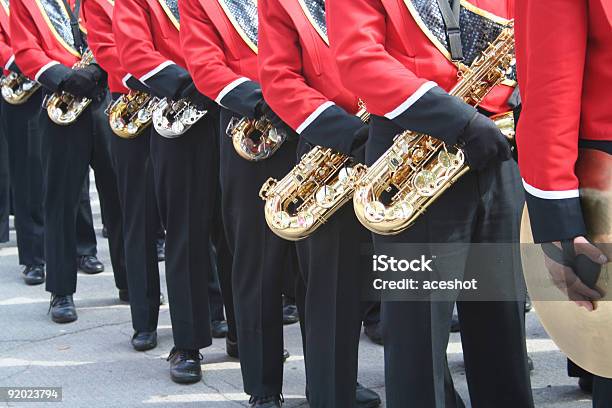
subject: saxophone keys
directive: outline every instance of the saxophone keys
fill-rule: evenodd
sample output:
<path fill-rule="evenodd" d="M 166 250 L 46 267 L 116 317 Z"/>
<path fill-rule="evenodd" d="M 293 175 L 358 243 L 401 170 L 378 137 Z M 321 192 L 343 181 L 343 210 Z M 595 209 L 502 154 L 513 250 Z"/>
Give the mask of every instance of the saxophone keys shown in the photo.
<path fill-rule="evenodd" d="M 319 205 L 324 208 L 330 208 L 334 203 L 337 193 L 336 188 L 329 186 L 325 185 L 318 189 L 317 193 L 315 194 L 316 200 Z"/>
<path fill-rule="evenodd" d="M 290 227 L 291 221 L 290 217 L 288 213 L 284 211 L 280 211 L 275 214 L 273 219 L 274 221 L 275 226 L 280 229 L 286 229 Z"/>
<path fill-rule="evenodd" d="M 407 219 L 413 214 L 414 210 L 412 206 L 408 203 L 402 201 L 391 207 L 390 212 L 390 219 Z"/>
<path fill-rule="evenodd" d="M 297 215 L 297 223 L 298 227 L 303 228 L 308 228 L 313 225 L 314 219 L 313 214 L 301 212 Z"/>
<path fill-rule="evenodd" d="M 374 223 L 382 222 L 385 219 L 386 211 L 385 205 L 379 201 L 371 201 L 366 204 L 364 208 L 364 214 L 367 220 Z"/>

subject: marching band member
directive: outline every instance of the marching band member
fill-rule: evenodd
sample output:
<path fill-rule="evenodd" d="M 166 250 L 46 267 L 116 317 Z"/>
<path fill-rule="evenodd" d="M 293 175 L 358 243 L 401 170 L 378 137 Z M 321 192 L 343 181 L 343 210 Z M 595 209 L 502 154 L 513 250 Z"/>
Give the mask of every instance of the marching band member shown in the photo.
<path fill-rule="evenodd" d="M 45 236 L 45 255 L 47 266 L 46 289 L 52 294 L 50 310 L 53 321 L 63 323 L 76 321 L 77 315 L 73 300 L 77 275 L 75 225 L 79 199 L 90 163 L 94 170 L 101 203 L 105 210 L 115 280 L 119 290 L 126 287 L 123 264 L 123 249 L 120 211 L 115 178 L 111 163 L 108 145 L 111 135 L 104 112 L 108 102 L 106 88 L 105 74 L 96 63 L 77 69 L 71 68 L 81 57 L 85 49 L 85 41 L 78 25 L 79 10 L 75 10 L 75 3 L 71 2 L 69 11 L 56 0 L 18 0 L 11 3 L 10 27 L 12 46 L 15 53 L 15 62 L 24 74 L 42 84 L 47 93 L 64 91 L 77 97 L 86 97 L 93 101 L 77 120 L 65 126 L 54 124 L 44 109 L 40 113 L 41 130 L 43 134 L 43 168 Z"/>
<path fill-rule="evenodd" d="M 9 104 L 3 97 L 1 111 L 2 133 L 8 143 L 8 159 L 6 163 L 9 167 L 10 178 L 13 182 L 11 187 L 13 194 L 19 263 L 24 266 L 23 277 L 26 284 L 31 285 L 42 284 L 45 278 L 44 259 L 44 251 L 42 193 L 43 189 L 42 178 L 41 144 L 40 133 L 38 129 L 38 116 L 42 99 L 42 90 L 36 90 L 25 103 L 17 105 Z M 0 54 L 2 66 L 7 68 L 11 65 L 16 74 L 20 72 L 14 63 L 13 51 L 11 47 L 9 32 L 9 1 L 2 1 L 0 9 Z"/>
<path fill-rule="evenodd" d="M 259 75 L 265 100 L 278 115 L 300 135 L 298 159 L 315 145 L 331 148 L 346 155 L 357 156 L 367 137 L 368 127 L 355 115 L 359 109 L 358 98 L 342 86 L 328 42 L 324 0 L 259 0 Z M 360 272 L 364 262 L 354 253 L 357 247 L 371 241 L 371 235 L 356 219 L 350 205 L 344 207 L 310 237 L 297 243 L 306 288 L 305 313 L 307 317 L 305 324 L 305 355 L 309 405 L 313 407 L 376 407 L 381 403 L 376 393 L 359 386 L 356 392 L 359 341 L 362 316 Z"/>
<path fill-rule="evenodd" d="M 422 242 L 456 244 L 457 250 L 448 255 L 440 254 L 434 260 L 438 274 L 478 279 L 481 285 L 492 288 L 517 288 L 520 261 L 517 257 L 518 228 L 521 209 L 519 176 L 516 164 L 510 160 L 510 147 L 498 128 L 486 115 L 447 93 L 458 81 L 456 61 L 469 66 L 501 31 L 499 27 L 511 18 L 513 0 L 451 3 L 447 1 L 327 0 L 330 39 L 344 86 L 362 98 L 373 115 L 366 150 L 366 163 L 371 164 L 392 145 L 394 136 L 407 130 L 429 134 L 451 145 L 461 144 L 472 171 L 461 178 L 422 215 L 411 228 L 396 236 L 374 236 L 374 244 L 411 243 L 401 247 L 406 256 L 428 256 L 433 249 Z M 427 297 L 422 300 L 383 302 L 382 308 L 387 406 L 391 408 L 412 406 L 427 407 L 460 407 L 464 404 L 454 390 L 446 358 L 453 303 L 459 293 L 450 291 L 446 301 L 433 301 Z M 523 301 L 489 301 L 458 302 L 466 372 L 473 407 L 533 407 L 523 326 Z M 511 108 L 506 104 L 513 88 L 503 85 L 493 90 L 480 106 L 489 113 L 508 112 Z M 502 243 L 494 256 L 480 259 L 466 249 L 471 242 L 486 243 Z"/>
<path fill-rule="evenodd" d="M 255 0 L 238 2 L 226 0 L 216 2 L 201 0 L 186 0 L 178 2 L 184 22 L 181 31 L 181 43 L 189 69 L 199 90 L 222 106 L 220 136 L 220 177 L 222 196 L 223 219 L 228 235 L 228 241 L 234 258 L 232 278 L 239 351 L 245 392 L 251 396 L 250 403 L 257 407 L 279 406 L 281 402 L 283 370 L 282 291 L 282 268 L 296 246 L 279 238 L 267 228 L 263 211 L 264 203 L 258 196 L 260 187 L 269 176 L 281 177 L 289 171 L 294 160 L 295 143 L 289 140 L 269 159 L 259 162 L 250 162 L 240 157 L 235 151 L 231 140 L 226 134 L 226 129 L 232 118 L 261 118 L 263 113 L 277 125 L 285 126 L 264 102 L 257 79 L 257 5 Z"/>
<path fill-rule="evenodd" d="M 158 209 L 154 189 L 153 173 L 149 157 L 149 130 L 145 130 L 144 134 L 132 139 L 126 139 L 113 135 L 110 141 L 111 156 L 117 179 L 119 199 L 123 216 L 124 248 L 128 283 L 128 297 L 130 304 L 134 333 L 131 342 L 135 350 L 144 351 L 157 347 L 157 327 L 160 301 L 160 285 L 157 254 L 157 237 L 160 226 Z M 88 43 L 98 63 L 108 74 L 108 84 L 114 100 L 130 91 L 121 83 L 127 72 L 123 69 L 119 59 L 112 29 L 112 16 L 114 3 L 107 0 L 84 0 L 83 5 L 83 20 L 89 34 Z M 142 83 L 141 88 L 147 89 Z"/>
<path fill-rule="evenodd" d="M 168 140 L 153 130 L 150 145 L 156 192 L 162 221 L 166 231 L 166 275 L 174 343 L 168 359 L 171 365 L 170 375 L 173 381 L 180 383 L 198 382 L 202 377 L 199 350 L 212 344 L 210 325 L 207 285 L 211 268 L 209 245 L 217 179 L 217 170 L 214 163 L 213 139 L 216 135 L 216 115 L 211 111 L 180 137 Z M 113 28 L 120 60 L 123 67 L 129 74 L 123 81 L 129 86 L 137 79 L 149 87 L 153 94 L 173 100 L 185 98 L 201 109 L 213 110 L 216 106 L 196 91 L 186 67 L 179 40 L 180 18 L 176 2 L 161 0 L 123 0 L 114 5 Z"/>
<path fill-rule="evenodd" d="M 612 167 L 612 115 L 606 103 L 612 93 L 612 52 L 609 45 L 612 40 L 612 3 L 604 0 L 587 0 L 537 1 L 517 0 L 516 17 L 516 30 L 517 61 L 523 107 L 517 133 L 520 165 L 534 240 L 539 243 L 554 242 L 559 248 L 559 258 L 553 259 L 548 255 L 547 267 L 554 281 L 563 280 L 569 298 L 591 312 L 594 308 L 592 301 L 599 299 L 601 295 L 583 283 L 567 260 L 571 261 L 581 253 L 599 265 L 610 261 L 602 251 L 587 240 L 585 223 L 579 189 L 593 182 L 593 178 L 606 178 Z M 612 405 L 612 379 L 593 376 L 593 407 L 607 407 Z M 570 374 L 576 371 L 585 379 L 580 381 L 581 387 L 588 388 L 590 374 L 570 363 Z M 603 189 L 610 189 L 609 176 L 603 183 Z"/>

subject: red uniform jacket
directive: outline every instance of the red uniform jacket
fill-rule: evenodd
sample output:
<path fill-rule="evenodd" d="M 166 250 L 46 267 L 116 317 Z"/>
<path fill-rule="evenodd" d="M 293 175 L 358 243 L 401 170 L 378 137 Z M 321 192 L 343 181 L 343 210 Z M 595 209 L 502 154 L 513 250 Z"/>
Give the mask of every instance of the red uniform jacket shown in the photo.
<path fill-rule="evenodd" d="M 88 44 L 94 55 L 98 64 L 108 73 L 108 85 L 111 92 L 116 93 L 127 93 L 128 89 L 121 82 L 127 73 L 122 67 L 119 59 L 112 29 L 112 16 L 114 3 L 113 0 L 83 0 L 82 7 L 82 13 L 84 24 L 87 29 L 88 35 Z"/>
<path fill-rule="evenodd" d="M 113 26 L 119 58 L 126 71 L 130 74 L 124 78 L 124 84 L 135 89 L 139 89 L 138 85 L 133 83 L 132 75 L 151 88 L 154 93 L 175 99 L 181 89 L 190 79 L 180 47 L 179 38 L 179 21 L 178 10 L 173 10 L 162 0 L 121 0 L 114 6 Z"/>
<path fill-rule="evenodd" d="M 293 129 L 312 144 L 323 145 L 342 151 L 350 150 L 355 130 L 363 125 L 354 115 L 358 110 L 358 98 L 343 87 L 328 42 L 325 17 L 323 8 L 317 8 L 317 16 L 308 10 L 305 3 L 312 0 L 259 0 L 259 75 L 265 100 L 275 112 Z"/>
<path fill-rule="evenodd" d="M 578 154 L 578 140 L 612 141 L 612 111 L 610 105 L 612 94 L 612 2 L 608 0 L 517 0 L 516 20 L 517 58 L 523 107 L 517 133 L 520 167 L 526 191 L 535 240 L 542 241 L 568 239 L 585 234 L 579 197 L 579 183 L 574 170 Z"/>
<path fill-rule="evenodd" d="M 261 98 L 257 74 L 257 43 L 248 38 L 231 16 L 221 5 L 221 0 L 178 0 L 183 22 L 181 33 L 181 45 L 187 61 L 188 68 L 199 91 L 223 106 L 244 116 L 253 117 L 255 106 Z"/>
<path fill-rule="evenodd" d="M 59 0 L 11 0 L 10 25 L 11 41 L 15 57 L 15 61 L 21 71 L 27 76 L 36 80 L 51 91 L 56 91 L 61 83 L 70 75 L 71 68 L 80 58 L 80 53 L 75 49 L 67 14 L 62 14 L 63 20 L 55 26 L 48 17 L 53 10 L 63 10 L 63 2 Z M 74 0 L 69 0 L 70 5 L 74 8 Z"/>
<path fill-rule="evenodd" d="M 12 59 L 14 59 L 10 41 L 9 28 L 9 13 L 8 2 L 6 3 L 2 0 L 0 0 L 1 5 L 0 16 L 0 62 L 2 66 L 6 68 L 8 62 Z"/>
<path fill-rule="evenodd" d="M 326 0 L 330 39 L 343 82 L 347 88 L 363 99 L 371 113 L 388 118 L 404 128 L 429 134 L 450 142 L 455 141 L 474 114 L 464 109 L 464 114 L 457 114 L 455 107 L 459 100 L 447 96 L 443 90 L 448 91 L 457 83 L 457 68 L 451 61 L 443 22 L 437 1 L 393 0 Z M 462 3 L 462 16 L 482 23 L 461 25 L 466 65 L 470 65 L 483 48 L 499 34 L 492 35 L 491 29 L 479 29 L 479 25 L 486 27 L 493 23 L 500 30 L 513 15 L 513 0 L 471 0 Z M 494 113 L 508 111 L 507 101 L 513 90 L 511 86 L 500 86 L 492 91 L 480 107 Z M 475 32 L 484 37 L 480 40 L 471 41 Z"/>

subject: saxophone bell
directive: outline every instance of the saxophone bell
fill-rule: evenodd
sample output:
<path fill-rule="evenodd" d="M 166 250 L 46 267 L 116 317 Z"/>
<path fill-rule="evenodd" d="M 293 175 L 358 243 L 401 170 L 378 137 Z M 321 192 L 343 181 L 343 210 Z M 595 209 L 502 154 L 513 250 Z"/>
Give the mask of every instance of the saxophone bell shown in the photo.
<path fill-rule="evenodd" d="M 270 179 L 261 187 L 260 196 L 265 202 L 265 219 L 270 229 L 279 237 L 292 241 L 296 241 L 306 238 L 312 234 L 351 199 L 357 182 L 365 174 L 367 167 L 361 164 L 356 164 L 350 156 L 337 152 L 330 148 L 315 146 L 301 158 L 300 162 L 281 180 Z M 370 115 L 362 104 L 357 116 L 365 123 L 369 122 Z"/>
<path fill-rule="evenodd" d="M 0 81 L 2 96 L 6 102 L 12 105 L 19 105 L 24 104 L 41 86 L 35 81 L 33 81 L 21 74 L 18 74 L 14 72 L 11 72 L 7 75 L 2 77 Z"/>
<path fill-rule="evenodd" d="M 131 91 L 127 94 L 122 95 L 110 105 L 106 112 L 109 117 L 109 123 L 111 128 L 116 135 L 125 139 L 131 139 L 140 135 L 152 123 L 153 112 L 159 101 L 159 99 L 152 96 L 145 92 L 135 91 Z"/>
<path fill-rule="evenodd" d="M 245 117 L 241 119 L 233 117 L 226 130 L 227 135 L 232 138 L 233 145 L 237 153 L 246 160 L 253 161 L 259 161 L 264 160 L 270 157 L 277 151 L 287 138 L 287 133 L 283 130 L 275 128 L 269 120 L 264 117 L 260 119 L 250 119 Z"/>
<path fill-rule="evenodd" d="M 65 92 L 61 91 L 47 97 L 43 100 L 43 108 L 46 109 L 50 120 L 58 125 L 65 126 L 74 123 L 78 118 L 91 103 L 91 99 L 84 97 L 78 97 Z M 93 63 L 94 57 L 91 50 L 87 49 L 83 54 L 81 60 L 73 65 L 73 69 L 83 68 Z"/>
<path fill-rule="evenodd" d="M 163 137 L 168 138 L 176 138 L 181 136 L 198 121 L 209 112 L 205 110 L 200 110 L 185 98 L 174 101 L 164 98 L 157 103 L 153 112 L 152 118 L 155 130 Z"/>

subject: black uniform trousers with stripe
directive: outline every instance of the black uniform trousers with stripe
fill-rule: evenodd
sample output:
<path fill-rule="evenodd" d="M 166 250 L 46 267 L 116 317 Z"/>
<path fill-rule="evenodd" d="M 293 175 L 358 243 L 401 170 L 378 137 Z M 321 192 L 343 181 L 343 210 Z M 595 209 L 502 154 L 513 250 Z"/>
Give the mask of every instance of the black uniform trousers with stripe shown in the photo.
<path fill-rule="evenodd" d="M 438 253 L 434 261 L 437 273 L 463 280 L 477 279 L 480 287 L 488 287 L 487 299 L 503 298 L 495 296 L 496 287 L 507 300 L 510 292 L 515 293 L 517 301 L 458 301 L 457 305 L 461 327 L 463 352 L 471 402 L 474 408 L 534 407 L 528 370 L 524 326 L 524 286 L 518 249 L 520 218 L 523 207 L 521 184 L 516 162 L 495 163 L 481 171 L 468 173 L 442 195 L 412 227 L 395 236 L 374 236 L 375 249 L 386 244 L 411 244 L 402 249 L 403 260 L 431 256 L 432 243 L 454 244 L 450 251 Z M 464 407 L 463 403 L 454 389 L 446 357 L 450 325 L 454 302 L 461 294 L 457 292 L 450 292 L 443 300 L 432 300 L 427 294 L 421 300 L 405 301 L 383 301 L 382 308 L 387 406 L 393 408 L 412 406 L 439 408 Z M 389 148 L 395 136 L 403 131 L 387 119 L 374 116 L 371 123 L 370 135 L 366 149 L 367 163 L 371 164 Z M 495 243 L 495 256 L 482 257 L 482 251 L 472 251 L 471 243 Z"/>
<path fill-rule="evenodd" d="M 112 161 L 116 176 L 123 223 L 122 227 L 129 295 L 133 329 L 138 332 L 156 330 L 159 312 L 160 279 L 158 266 L 156 242 L 161 222 L 155 192 L 153 170 L 150 155 L 151 128 L 147 128 L 138 137 L 131 139 L 124 139 L 113 134 L 110 141 Z"/>
<path fill-rule="evenodd" d="M 27 266 L 44 265 L 44 226 L 42 197 L 43 193 L 41 146 L 41 133 L 38 126 L 38 117 L 42 100 L 42 91 L 38 90 L 22 105 L 12 105 L 2 100 L 2 132 L 5 136 L 8 144 L 8 162 L 10 173 L 10 178 L 13 182 L 11 187 L 13 195 L 15 216 L 15 225 L 20 264 Z"/>
<path fill-rule="evenodd" d="M 286 142 L 271 158 L 258 162 L 251 162 L 240 157 L 235 151 L 231 140 L 226 133 L 227 126 L 234 114 L 227 110 L 221 110 L 220 149 L 220 176 L 223 218 L 229 244 L 233 257 L 232 279 L 238 341 L 244 390 L 249 395 L 262 397 L 280 394 L 282 390 L 283 374 L 283 341 L 282 298 L 284 267 L 298 268 L 297 264 L 287 265 L 290 259 L 295 259 L 295 244 L 277 237 L 267 226 L 264 215 L 264 203 L 259 196 L 260 188 L 269 177 L 280 179 L 289 172 L 295 162 L 296 142 Z"/>
<path fill-rule="evenodd" d="M 69 295 L 76 291 L 77 277 L 76 250 L 76 221 L 84 182 L 89 172 L 89 166 L 93 169 L 101 203 L 105 207 L 111 259 L 117 288 L 127 288 L 123 243 L 122 220 L 116 180 L 111 161 L 109 144 L 112 134 L 107 117 L 104 112 L 109 102 L 109 95 L 104 95 L 89 106 L 74 123 L 66 126 L 57 125 L 50 120 L 46 110 L 41 110 L 39 117 L 39 124 L 42 134 L 45 235 L 45 255 L 47 266 L 46 290 L 57 295 Z"/>
<path fill-rule="evenodd" d="M 196 350 L 211 345 L 209 298 L 207 288 L 211 271 L 210 242 L 218 170 L 215 164 L 214 139 L 217 135 L 218 123 L 218 116 L 209 114 L 200 120 L 181 136 L 173 139 L 164 138 L 153 130 L 150 143 L 151 157 L 154 174 L 156 195 L 162 223 L 166 231 L 165 262 L 169 305 L 175 346 L 180 349 Z"/>

